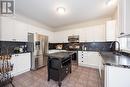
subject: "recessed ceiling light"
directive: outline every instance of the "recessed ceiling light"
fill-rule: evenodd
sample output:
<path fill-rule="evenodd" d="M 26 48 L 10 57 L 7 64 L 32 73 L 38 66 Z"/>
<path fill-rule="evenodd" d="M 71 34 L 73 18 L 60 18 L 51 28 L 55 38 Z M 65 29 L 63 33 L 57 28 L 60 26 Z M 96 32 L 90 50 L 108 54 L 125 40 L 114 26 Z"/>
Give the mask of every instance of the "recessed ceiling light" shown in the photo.
<path fill-rule="evenodd" d="M 57 10 L 57 12 L 61 15 L 65 14 L 65 8 L 63 7 L 58 7 Z"/>

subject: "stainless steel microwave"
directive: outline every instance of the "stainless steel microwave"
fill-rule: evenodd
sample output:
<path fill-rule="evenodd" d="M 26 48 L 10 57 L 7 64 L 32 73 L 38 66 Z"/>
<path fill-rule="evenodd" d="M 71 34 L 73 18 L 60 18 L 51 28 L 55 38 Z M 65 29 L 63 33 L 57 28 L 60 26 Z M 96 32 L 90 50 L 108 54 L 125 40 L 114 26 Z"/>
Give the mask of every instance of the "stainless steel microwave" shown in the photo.
<path fill-rule="evenodd" d="M 72 36 L 68 36 L 68 42 L 79 42 L 79 35 L 74 35 Z"/>

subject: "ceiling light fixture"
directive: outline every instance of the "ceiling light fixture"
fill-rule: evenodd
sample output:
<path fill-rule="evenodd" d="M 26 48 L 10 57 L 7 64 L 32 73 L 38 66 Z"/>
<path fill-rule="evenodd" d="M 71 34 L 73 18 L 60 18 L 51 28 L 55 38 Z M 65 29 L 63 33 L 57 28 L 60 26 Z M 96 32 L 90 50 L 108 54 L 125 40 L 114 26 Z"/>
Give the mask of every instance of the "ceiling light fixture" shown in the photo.
<path fill-rule="evenodd" d="M 57 12 L 61 15 L 65 14 L 65 8 L 63 7 L 58 7 L 57 10 Z"/>
<path fill-rule="evenodd" d="M 106 3 L 106 5 L 110 6 L 111 5 L 114 3 L 114 0 L 107 0 Z"/>

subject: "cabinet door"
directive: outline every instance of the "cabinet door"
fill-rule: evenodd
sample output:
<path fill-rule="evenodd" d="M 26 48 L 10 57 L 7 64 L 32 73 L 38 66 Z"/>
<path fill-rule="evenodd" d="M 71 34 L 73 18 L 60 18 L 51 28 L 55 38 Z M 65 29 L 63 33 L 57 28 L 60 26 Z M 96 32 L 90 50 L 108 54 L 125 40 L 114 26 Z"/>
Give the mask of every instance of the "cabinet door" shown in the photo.
<path fill-rule="evenodd" d="M 110 20 L 112 21 L 107 21 L 106 24 L 106 41 L 115 41 L 116 39 L 116 31 L 115 33 L 116 29 L 116 21 L 114 20 Z"/>
<path fill-rule="evenodd" d="M 94 41 L 96 42 L 100 42 L 105 41 L 105 25 L 102 25 L 98 26 L 96 29 L 96 26 L 92 34 L 93 36 L 94 34 Z"/>
<path fill-rule="evenodd" d="M 85 34 L 86 36 L 86 40 L 84 41 L 90 42 L 94 42 L 95 40 L 94 31 L 93 33 L 94 29 L 91 27 L 90 27 L 85 31 L 83 31 L 87 33 Z"/>
<path fill-rule="evenodd" d="M 119 35 L 118 33 L 119 36 L 124 33 L 125 33 L 124 30 L 124 25 L 125 27 L 124 22 L 124 5 L 125 7 L 124 3 L 125 5 L 124 1 L 126 0 L 119 0 L 118 3 L 118 25 L 119 33 L 118 31 Z"/>
<path fill-rule="evenodd" d="M 130 24 L 130 9 L 129 11 L 130 5 L 130 0 L 119 0 L 118 8 L 119 18 L 118 16 L 119 20 L 118 18 L 119 25 L 118 23 L 119 29 L 119 36 L 122 35 L 126 35 L 130 34 L 130 28 L 129 30 Z"/>
<path fill-rule="evenodd" d="M 99 25 L 92 27 L 88 27 L 88 28 L 85 32 L 84 30 L 86 39 L 85 41 L 90 42 L 94 42 L 105 41 L 105 25 Z"/>
<path fill-rule="evenodd" d="M 129 34 L 130 34 L 130 0 L 124 0 L 125 2 L 125 7 L 126 5 L 125 9 L 126 13 L 125 11 L 125 23 L 126 27 L 125 25 L 126 33 Z"/>
<path fill-rule="evenodd" d="M 87 58 L 86 59 L 87 65 L 97 68 L 99 68 L 99 59 L 100 61 L 99 57 L 98 52 L 88 52 L 87 54 Z"/>
<path fill-rule="evenodd" d="M 25 41 L 26 43 L 27 39 L 27 24 L 23 23 L 19 21 L 16 21 L 15 19 L 15 25 L 14 32 L 14 36 L 17 41 Z"/>
<path fill-rule="evenodd" d="M 29 69 L 30 69 L 31 61 L 30 57 L 30 53 L 23 53 L 25 54 L 20 54 L 19 60 L 20 58 L 19 62 L 20 61 L 22 60 L 21 65 L 21 69 L 22 67 L 21 71 L 25 71 Z"/>
<path fill-rule="evenodd" d="M 130 77 L 129 72 L 130 74 L 130 69 L 118 67 L 110 66 L 106 66 L 105 69 L 105 87 L 130 87 L 130 83 L 129 80 L 130 82 Z"/>
<path fill-rule="evenodd" d="M 15 39 L 13 39 L 14 37 L 14 21 L 12 19 L 6 18 L 1 18 L 1 35 L 0 39 L 4 41 L 11 41 Z"/>
<path fill-rule="evenodd" d="M 18 54 L 12 55 L 12 63 L 14 64 L 13 71 L 13 75 L 15 76 L 23 73 L 30 70 L 31 63 L 29 62 L 31 62 L 30 57 L 30 53 L 24 53 L 22 54 Z"/>

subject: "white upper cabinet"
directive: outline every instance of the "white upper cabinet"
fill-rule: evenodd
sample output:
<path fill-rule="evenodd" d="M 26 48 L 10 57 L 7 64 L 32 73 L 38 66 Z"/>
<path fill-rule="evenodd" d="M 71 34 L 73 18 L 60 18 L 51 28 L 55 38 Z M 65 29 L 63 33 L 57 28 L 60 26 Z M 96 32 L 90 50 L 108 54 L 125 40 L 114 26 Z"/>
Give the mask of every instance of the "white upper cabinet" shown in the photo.
<path fill-rule="evenodd" d="M 56 43 L 59 43 L 68 42 L 68 36 L 75 35 L 79 35 L 79 41 L 82 42 L 99 42 L 107 40 L 105 38 L 105 25 L 103 24 L 101 25 L 89 26 L 89 27 L 74 29 L 67 30 L 56 32 L 54 34 L 54 38 Z"/>
<path fill-rule="evenodd" d="M 14 35 L 17 41 L 25 41 L 26 43 L 27 39 L 27 24 L 23 23 L 24 22 L 16 21 L 15 19 L 15 26 L 14 31 Z"/>
<path fill-rule="evenodd" d="M 1 30 L 0 35 L 1 35 L 0 40 L 7 41 L 12 41 L 14 37 L 13 34 L 14 36 L 14 21 L 12 19 L 6 18 L 1 18 L 0 23 L 1 26 L 0 27 Z"/>
<path fill-rule="evenodd" d="M 106 41 L 115 41 L 116 39 L 116 21 L 114 20 L 109 20 L 111 21 L 107 21 L 106 24 Z"/>
<path fill-rule="evenodd" d="M 123 35 L 127 35 L 130 34 L 130 28 L 129 30 L 130 26 L 130 9 L 129 11 L 130 5 L 130 0 L 119 0 L 118 7 L 118 21 L 119 33 L 118 31 L 119 35 L 118 33 L 119 36 Z"/>
<path fill-rule="evenodd" d="M 85 32 L 85 41 L 88 42 L 100 42 L 105 41 L 105 29 L 104 25 L 98 25 L 96 26 L 90 27 L 87 29 L 85 29 L 87 30 L 83 32 Z"/>
<path fill-rule="evenodd" d="M 27 41 L 27 25 L 21 22 L 14 20 L 14 18 L 3 17 L 2 19 L 1 17 L 1 23 L 0 21 L 1 25 L 0 23 L 1 27 L 1 35 L 0 40 L 7 41 L 23 41 L 23 42 Z"/>
<path fill-rule="evenodd" d="M 130 34 L 130 0 L 126 0 L 126 8 L 125 11 L 126 11 L 125 14 L 126 12 L 125 17 L 125 21 L 126 19 L 125 26 L 126 24 L 125 29 L 126 27 L 126 33 Z M 125 0 L 124 0 L 124 1 L 125 1 Z"/>

